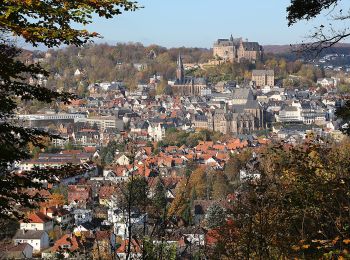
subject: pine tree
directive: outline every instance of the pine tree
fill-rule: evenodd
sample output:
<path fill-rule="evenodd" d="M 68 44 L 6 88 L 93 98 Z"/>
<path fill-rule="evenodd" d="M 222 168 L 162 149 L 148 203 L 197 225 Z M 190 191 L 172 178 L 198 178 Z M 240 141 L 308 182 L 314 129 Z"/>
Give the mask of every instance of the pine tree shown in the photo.
<path fill-rule="evenodd" d="M 224 208 L 217 204 L 213 204 L 208 208 L 206 218 L 206 226 L 211 229 L 217 228 L 222 226 L 225 222 L 226 215 L 225 212 Z"/>
<path fill-rule="evenodd" d="M 159 213 L 163 212 L 165 209 L 167 204 L 166 191 L 164 185 L 161 180 L 158 180 L 156 184 L 154 197 L 153 198 L 153 203 L 155 207 Z"/>

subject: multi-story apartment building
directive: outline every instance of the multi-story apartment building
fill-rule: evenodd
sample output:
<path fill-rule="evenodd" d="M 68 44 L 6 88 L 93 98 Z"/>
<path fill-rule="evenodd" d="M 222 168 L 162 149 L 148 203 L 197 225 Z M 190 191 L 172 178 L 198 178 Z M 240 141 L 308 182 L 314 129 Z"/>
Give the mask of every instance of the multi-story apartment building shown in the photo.
<path fill-rule="evenodd" d="M 274 86 L 274 81 L 275 79 L 273 70 L 253 70 L 252 73 L 252 80 L 254 83 L 256 87 L 273 86 Z"/>

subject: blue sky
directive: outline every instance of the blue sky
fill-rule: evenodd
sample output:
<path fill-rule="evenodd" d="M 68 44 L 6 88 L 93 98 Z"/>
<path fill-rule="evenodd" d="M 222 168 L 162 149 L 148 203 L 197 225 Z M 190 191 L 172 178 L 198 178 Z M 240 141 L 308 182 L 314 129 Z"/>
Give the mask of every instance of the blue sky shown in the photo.
<path fill-rule="evenodd" d="M 287 27 L 286 9 L 291 0 L 138 0 L 139 4 L 146 8 L 133 12 L 125 13 L 112 19 L 106 20 L 95 17 L 93 23 L 87 26 L 87 30 L 99 32 L 105 38 L 97 41 L 110 43 L 123 42 L 140 42 L 146 45 L 154 43 L 167 47 L 203 47 L 210 48 L 217 38 L 228 38 L 232 32 L 234 37 L 239 37 L 264 44 L 290 44 L 299 43 L 304 40 L 306 36 L 311 34 L 311 30 L 319 23 L 327 23 L 327 18 L 323 15 L 310 22 L 301 22 L 291 27 Z"/>

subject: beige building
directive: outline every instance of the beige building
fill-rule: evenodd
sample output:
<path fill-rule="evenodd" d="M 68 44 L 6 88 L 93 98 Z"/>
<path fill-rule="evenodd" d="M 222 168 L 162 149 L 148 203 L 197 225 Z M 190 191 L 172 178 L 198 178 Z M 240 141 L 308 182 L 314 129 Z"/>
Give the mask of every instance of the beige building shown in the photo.
<path fill-rule="evenodd" d="M 257 42 L 253 42 L 243 41 L 242 38 L 234 39 L 231 34 L 230 39 L 219 39 L 214 43 L 213 50 L 213 56 L 221 59 L 225 61 L 234 62 L 240 62 L 244 60 L 247 60 L 254 63 L 262 59 L 263 55 L 263 48 Z"/>
<path fill-rule="evenodd" d="M 256 87 L 271 86 L 271 87 L 274 86 L 274 81 L 275 79 L 273 70 L 253 70 L 252 73 L 252 80 L 255 84 Z"/>

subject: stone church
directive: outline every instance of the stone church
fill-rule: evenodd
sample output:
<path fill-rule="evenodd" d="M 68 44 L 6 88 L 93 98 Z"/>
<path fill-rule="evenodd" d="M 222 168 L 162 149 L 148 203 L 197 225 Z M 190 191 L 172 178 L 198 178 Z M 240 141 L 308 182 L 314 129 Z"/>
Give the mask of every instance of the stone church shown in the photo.
<path fill-rule="evenodd" d="M 189 96 L 200 96 L 202 90 L 207 88 L 207 81 L 203 78 L 197 78 L 193 77 L 185 76 L 185 72 L 183 62 L 181 55 L 180 53 L 177 62 L 176 79 L 174 83 L 172 85 L 172 91 L 174 95 Z"/>
<path fill-rule="evenodd" d="M 236 89 L 237 93 L 233 95 L 233 100 L 239 100 L 239 103 L 235 103 L 230 106 L 226 103 L 224 109 L 216 109 L 210 110 L 204 115 L 196 115 L 193 121 L 194 128 L 202 128 L 220 132 L 224 134 L 249 134 L 264 127 L 264 116 L 263 109 L 257 100 L 255 100 L 252 94 L 250 89 Z M 242 102 L 244 98 L 245 102 Z"/>

